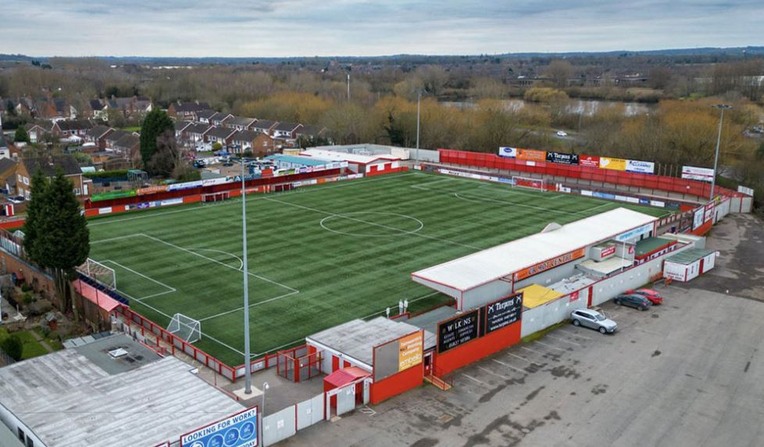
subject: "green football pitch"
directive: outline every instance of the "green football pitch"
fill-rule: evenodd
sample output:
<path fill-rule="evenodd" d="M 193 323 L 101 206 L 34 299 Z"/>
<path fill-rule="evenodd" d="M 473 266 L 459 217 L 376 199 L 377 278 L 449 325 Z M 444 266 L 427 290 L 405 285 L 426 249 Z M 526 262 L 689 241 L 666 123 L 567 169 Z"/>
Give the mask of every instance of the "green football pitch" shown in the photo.
<path fill-rule="evenodd" d="M 297 344 L 310 334 L 355 319 L 384 315 L 388 306 L 395 315 L 399 300 L 408 300 L 410 311 L 424 310 L 449 301 L 448 297 L 411 281 L 412 272 L 541 231 L 550 221 L 564 224 L 622 206 L 660 217 L 667 211 L 570 195 L 536 191 L 452 177 L 412 172 L 301 188 L 288 192 L 266 195 L 252 195 L 247 198 L 248 268 L 252 355 L 256 356 Z M 230 365 L 243 364 L 243 317 L 241 200 L 151 210 L 90 220 L 92 258 L 116 270 L 117 289 L 130 298 L 130 307 L 166 328 L 174 314 L 181 313 L 201 322 L 202 339 L 195 345 Z"/>

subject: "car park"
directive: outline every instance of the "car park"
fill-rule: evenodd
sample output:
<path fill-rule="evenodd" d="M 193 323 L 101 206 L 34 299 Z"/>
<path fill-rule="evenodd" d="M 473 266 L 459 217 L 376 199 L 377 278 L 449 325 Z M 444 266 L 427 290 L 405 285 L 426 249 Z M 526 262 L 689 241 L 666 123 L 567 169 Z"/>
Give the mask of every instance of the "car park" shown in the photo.
<path fill-rule="evenodd" d="M 648 310 L 652 306 L 652 302 L 644 296 L 639 294 L 620 294 L 613 299 L 613 302 L 618 305 L 623 305 L 644 311 Z"/>
<path fill-rule="evenodd" d="M 663 297 L 656 291 L 652 289 L 646 289 L 642 288 L 642 289 L 633 290 L 629 290 L 624 293 L 629 294 L 636 294 L 641 295 L 645 297 L 654 305 L 659 305 L 663 303 Z"/>
<path fill-rule="evenodd" d="M 571 321 L 574 326 L 582 326 L 596 330 L 603 334 L 616 332 L 617 327 L 617 323 L 607 317 L 598 311 L 591 309 L 578 309 L 571 312 Z"/>

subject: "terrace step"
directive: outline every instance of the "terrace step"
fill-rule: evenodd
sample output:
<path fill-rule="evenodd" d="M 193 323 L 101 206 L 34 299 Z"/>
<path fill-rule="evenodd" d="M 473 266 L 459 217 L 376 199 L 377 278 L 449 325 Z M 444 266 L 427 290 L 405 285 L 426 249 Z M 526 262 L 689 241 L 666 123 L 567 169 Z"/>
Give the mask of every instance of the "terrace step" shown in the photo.
<path fill-rule="evenodd" d="M 432 374 L 424 376 L 424 380 L 429 383 L 440 389 L 445 391 L 449 390 L 453 387 L 444 380 L 434 375 Z"/>

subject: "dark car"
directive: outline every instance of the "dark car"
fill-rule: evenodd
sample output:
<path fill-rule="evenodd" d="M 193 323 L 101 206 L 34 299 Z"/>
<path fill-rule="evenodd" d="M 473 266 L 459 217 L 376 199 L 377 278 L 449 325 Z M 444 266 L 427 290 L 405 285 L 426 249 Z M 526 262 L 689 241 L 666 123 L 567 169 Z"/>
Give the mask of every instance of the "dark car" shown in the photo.
<path fill-rule="evenodd" d="M 646 289 L 642 289 L 632 290 L 628 290 L 624 293 L 629 294 L 636 294 L 644 296 L 649 300 L 650 300 L 653 305 L 659 305 L 663 303 L 663 298 L 657 291 L 650 289 Z"/>
<path fill-rule="evenodd" d="M 616 296 L 613 300 L 613 302 L 618 305 L 623 305 L 635 308 L 640 310 L 645 311 L 652 306 L 652 302 L 643 295 L 635 294 L 623 294 Z"/>

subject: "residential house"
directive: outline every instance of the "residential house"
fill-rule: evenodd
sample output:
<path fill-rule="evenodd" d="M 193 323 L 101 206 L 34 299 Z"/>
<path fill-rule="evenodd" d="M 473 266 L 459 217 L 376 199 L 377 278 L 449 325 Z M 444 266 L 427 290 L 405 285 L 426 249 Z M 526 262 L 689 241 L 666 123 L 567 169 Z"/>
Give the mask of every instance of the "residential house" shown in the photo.
<path fill-rule="evenodd" d="M 83 199 L 89 195 L 89 189 L 86 182 L 83 178 L 81 170 L 76 160 L 72 155 L 67 154 L 65 155 L 52 155 L 40 158 L 22 158 L 17 167 L 16 174 L 16 191 L 18 195 L 22 195 L 27 199 L 31 199 L 31 179 L 38 171 L 42 171 L 45 176 L 49 178 L 55 177 L 59 170 L 63 173 L 65 177 L 72 181 L 75 195 L 79 198 Z"/>
<path fill-rule="evenodd" d="M 52 133 L 53 123 L 49 122 L 44 122 L 40 123 L 27 123 L 24 127 L 29 137 L 31 143 L 41 142 L 45 136 Z"/>
<path fill-rule="evenodd" d="M 229 113 L 217 112 L 209 118 L 209 124 L 213 126 L 219 127 L 223 126 L 225 122 L 229 120 L 234 118 L 234 115 Z"/>
<path fill-rule="evenodd" d="M 106 142 L 105 137 L 116 130 L 108 126 L 100 125 L 96 125 L 87 132 L 83 140 L 87 143 L 92 143 L 99 150 L 104 150 L 106 147 Z"/>
<path fill-rule="evenodd" d="M 234 135 L 232 139 L 232 143 L 233 153 L 241 153 L 251 151 L 255 140 L 255 139 L 261 134 L 250 130 L 238 130 Z"/>
<path fill-rule="evenodd" d="M 218 113 L 214 110 L 209 109 L 211 110 L 204 110 L 197 112 L 196 117 L 197 115 L 197 120 L 199 123 L 206 124 L 210 124 L 210 118 L 214 115 Z"/>
<path fill-rule="evenodd" d="M 121 113 L 126 118 L 143 116 L 152 111 L 153 105 L 150 99 L 146 97 L 140 97 L 136 96 L 130 97 L 118 97 L 112 96 L 104 101 L 105 104 L 108 110 L 117 111 Z"/>
<path fill-rule="evenodd" d="M 207 132 L 205 136 L 205 141 L 213 144 L 217 142 L 221 144 L 224 147 L 226 147 L 232 143 L 233 136 L 236 132 L 235 130 L 223 127 L 214 127 Z"/>
<path fill-rule="evenodd" d="M 167 111 L 170 116 L 180 120 L 186 120 L 197 121 L 197 113 L 203 111 L 208 110 L 211 108 L 207 103 L 201 102 L 184 102 L 178 101 L 170 104 Z"/>
<path fill-rule="evenodd" d="M 224 126 L 230 128 L 241 131 L 246 130 L 250 130 L 257 120 L 255 118 L 239 117 L 235 116 L 225 121 Z"/>
<path fill-rule="evenodd" d="M 258 157 L 262 157 L 273 154 L 277 152 L 276 144 L 272 137 L 265 133 L 259 133 L 253 142 L 251 150 L 254 156 Z"/>
<path fill-rule="evenodd" d="M 174 124 L 175 139 L 179 142 L 185 141 L 186 130 L 193 124 L 189 121 L 176 121 Z"/>
<path fill-rule="evenodd" d="M 134 133 L 130 133 L 123 136 L 112 145 L 112 150 L 121 156 L 120 158 L 126 159 L 131 163 L 131 167 L 140 165 L 142 158 L 140 151 L 140 136 Z"/>
<path fill-rule="evenodd" d="M 193 124 L 185 128 L 184 132 L 185 136 L 184 140 L 194 146 L 206 141 L 206 136 L 208 132 L 214 128 L 206 124 Z"/>
<path fill-rule="evenodd" d="M 54 121 L 67 120 L 73 120 L 77 118 L 77 110 L 64 99 L 48 97 L 48 98 L 37 101 L 35 105 L 36 112 L 35 116 L 38 118 Z"/>
<path fill-rule="evenodd" d="M 90 115 L 93 120 L 108 122 L 108 110 L 105 104 L 99 99 L 93 99 L 88 102 L 89 109 Z"/>
<path fill-rule="evenodd" d="M 10 158 L 2 158 L 0 161 L 0 188 L 2 188 L 6 194 L 15 194 L 16 188 L 16 170 L 18 162 Z"/>
<path fill-rule="evenodd" d="M 271 130 L 278 124 L 276 121 L 266 120 L 262 120 L 258 119 L 252 126 L 251 130 L 264 133 L 271 135 Z"/>
<path fill-rule="evenodd" d="M 295 134 L 295 138 L 299 138 L 301 137 L 311 139 L 316 139 L 325 137 L 328 130 L 326 127 L 321 127 L 309 125 L 304 125 L 298 129 Z"/>
<path fill-rule="evenodd" d="M 53 125 L 51 131 L 53 134 L 59 137 L 64 138 L 75 136 L 84 138 L 88 131 L 94 127 L 93 123 L 88 120 L 74 120 L 72 121 L 56 121 Z"/>
<path fill-rule="evenodd" d="M 109 149 L 114 150 L 114 147 L 119 140 L 128 135 L 133 135 L 133 133 L 121 130 L 115 130 L 104 137 L 105 145 L 105 149 Z"/>
<path fill-rule="evenodd" d="M 296 134 L 302 126 L 302 124 L 282 122 L 276 124 L 271 130 L 270 134 L 275 138 L 282 138 L 288 140 L 293 140 L 297 138 Z"/>

